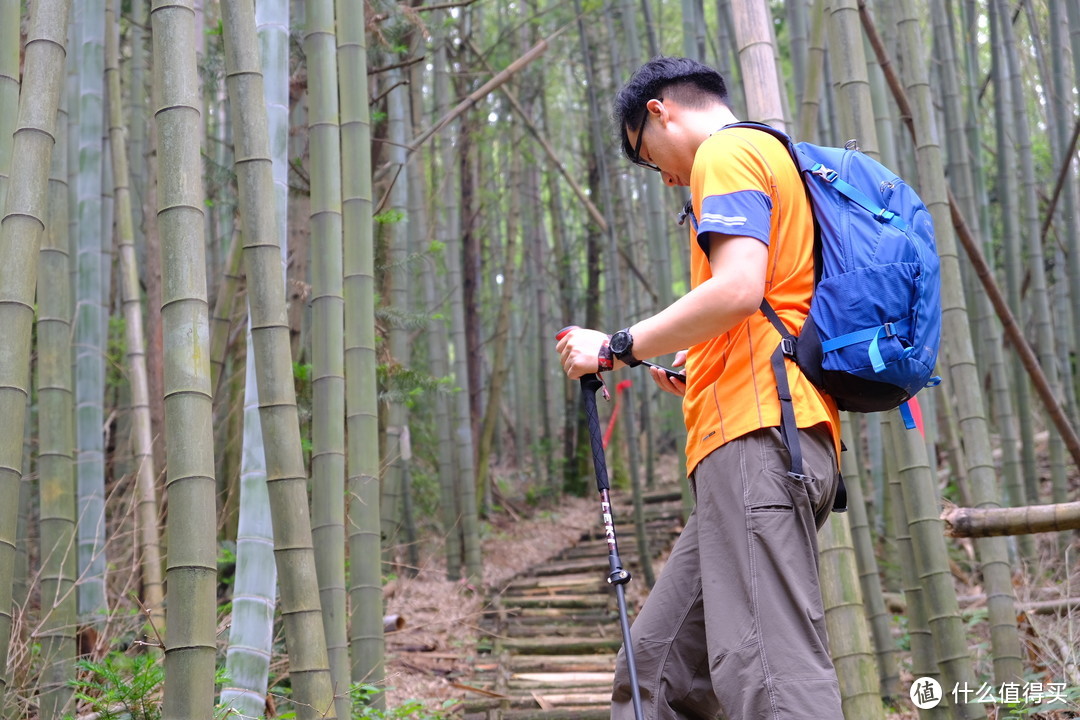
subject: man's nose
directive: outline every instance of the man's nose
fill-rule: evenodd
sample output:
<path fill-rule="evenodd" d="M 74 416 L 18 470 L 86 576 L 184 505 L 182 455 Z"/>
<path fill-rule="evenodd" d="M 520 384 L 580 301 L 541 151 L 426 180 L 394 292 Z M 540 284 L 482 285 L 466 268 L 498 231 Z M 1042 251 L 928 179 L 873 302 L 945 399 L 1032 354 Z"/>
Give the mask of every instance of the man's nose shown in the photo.
<path fill-rule="evenodd" d="M 675 177 L 671 174 L 665 171 L 661 171 L 661 175 L 663 180 L 667 185 L 671 186 L 675 186 Z"/>

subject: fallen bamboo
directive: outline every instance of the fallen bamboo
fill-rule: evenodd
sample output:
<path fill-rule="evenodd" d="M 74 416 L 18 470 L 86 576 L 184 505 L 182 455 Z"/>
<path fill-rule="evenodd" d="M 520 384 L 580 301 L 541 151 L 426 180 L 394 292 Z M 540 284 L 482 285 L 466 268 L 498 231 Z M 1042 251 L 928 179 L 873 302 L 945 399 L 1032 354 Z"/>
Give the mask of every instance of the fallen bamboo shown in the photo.
<path fill-rule="evenodd" d="M 1080 501 L 1056 504 L 1000 508 L 975 508 L 949 507 L 941 515 L 947 537 L 983 537 L 1054 532 L 1080 529 Z"/>

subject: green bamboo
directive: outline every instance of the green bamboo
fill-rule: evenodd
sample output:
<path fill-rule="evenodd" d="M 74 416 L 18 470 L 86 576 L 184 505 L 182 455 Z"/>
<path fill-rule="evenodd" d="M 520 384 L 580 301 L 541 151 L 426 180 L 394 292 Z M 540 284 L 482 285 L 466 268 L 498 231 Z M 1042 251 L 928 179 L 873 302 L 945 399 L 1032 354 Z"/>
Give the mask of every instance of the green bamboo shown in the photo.
<path fill-rule="evenodd" d="M 0 208 L 4 207 L 10 170 L 12 138 L 17 122 L 19 98 L 20 62 L 20 0 L 0 0 Z"/>
<path fill-rule="evenodd" d="M 1012 88 L 1008 78 L 1010 72 L 1000 14 L 996 1 L 990 8 L 993 74 L 995 85 L 994 97 L 997 156 L 997 178 L 1001 211 L 1003 259 L 1006 292 L 1010 308 L 1016 317 L 1023 317 L 1022 310 L 1021 289 L 1023 264 L 1018 223 L 1019 212 L 1017 204 L 1019 194 L 1015 175 L 1016 161 L 1012 124 Z M 1022 467 L 1021 475 L 1025 480 L 1024 493 L 1028 501 L 1035 502 L 1039 498 L 1036 466 L 1034 432 L 1033 424 L 1022 419 L 1032 417 L 1030 384 L 1019 361 L 1013 353 L 1010 357 L 1011 376 L 1021 437 Z"/>
<path fill-rule="evenodd" d="M 48 217 L 42 242 L 39 265 L 39 284 L 52 290 L 39 295 L 37 328 L 38 348 L 37 367 L 39 467 L 39 509 L 41 541 L 41 625 L 37 633 L 45 662 L 40 684 L 39 704 L 42 720 L 56 720 L 71 710 L 72 689 L 70 683 L 75 675 L 77 605 L 73 590 L 77 571 L 74 553 L 76 514 L 76 495 L 74 469 L 73 388 L 71 357 L 71 286 L 69 274 L 70 247 L 68 221 L 67 152 L 68 132 L 59 132 L 51 164 Z M 66 113 L 62 99 L 57 123 L 58 127 L 66 127 Z"/>
<path fill-rule="evenodd" d="M 446 249 L 447 283 L 450 290 L 450 339 L 453 352 L 453 375 L 456 388 L 451 409 L 455 453 L 457 510 L 454 517 L 448 521 L 458 528 L 461 539 L 464 576 L 475 580 L 480 577 L 481 560 L 478 527 L 478 507 L 475 489 L 474 445 L 469 402 L 470 390 L 465 333 L 465 315 L 461 265 L 462 242 L 461 237 L 462 226 L 461 157 L 465 149 L 455 149 L 447 142 L 442 148 L 441 159 L 448 172 L 448 192 L 443 194 L 447 216 L 442 237 Z M 439 76 L 445 92 L 449 86 L 449 64 L 440 66 Z M 468 141 L 459 124 L 450 125 L 450 137 L 458 137 L 463 144 Z M 456 573 L 456 580 L 462 576 L 459 567 L 448 568 L 448 573 Z"/>
<path fill-rule="evenodd" d="M 1014 406 L 1008 385 L 1001 328 L 986 294 L 977 288 L 972 297 L 975 304 L 975 316 L 983 350 L 976 356 L 984 359 L 982 364 L 990 375 L 992 414 L 1001 440 L 1003 483 L 1009 505 L 1026 505 L 1020 471 L 1019 440 Z M 969 152 L 968 134 L 962 130 L 963 117 L 962 98 L 956 54 L 948 27 L 948 13 L 944 0 L 931 0 L 931 16 L 937 28 L 945 89 L 943 103 L 950 149 L 949 158 L 950 183 L 965 214 L 975 225 L 974 229 L 981 237 L 983 224 L 976 189 L 975 177 L 981 175 L 978 156 Z M 1023 557 L 1032 557 L 1033 549 L 1031 538 L 1025 536 L 1017 540 Z M 968 118 L 974 124 L 978 124 L 978 115 Z M 975 58 L 968 58 L 967 62 L 976 62 Z"/>
<path fill-rule="evenodd" d="M 276 212 L 266 210 L 275 203 L 264 90 L 256 40 L 254 9 L 246 0 L 230 0 L 222 4 L 226 62 L 226 79 L 234 121 L 234 142 L 253 345 L 273 529 L 276 566 L 280 580 L 281 610 L 288 649 L 293 701 L 298 719 L 337 718 L 333 688 L 329 670 L 318 588 L 297 408 L 293 383 L 289 331 L 285 306 L 284 281 Z"/>
<path fill-rule="evenodd" d="M 941 671 L 943 688 L 972 687 L 976 683 L 963 622 L 961 618 L 945 542 L 935 481 L 927 461 L 926 448 L 917 432 L 907 430 L 895 415 L 892 419 L 893 440 L 899 465 L 898 469 L 905 513 L 910 530 L 916 571 L 922 586 L 928 625 L 933 643 L 935 660 Z M 984 705 L 973 703 L 953 707 L 955 718 L 982 718 L 986 716 Z M 952 705 L 948 694 L 942 703 Z"/>
<path fill-rule="evenodd" d="M 1065 327 L 1071 330 L 1057 333 L 1058 361 L 1062 373 L 1061 387 L 1066 390 L 1067 406 L 1074 424 L 1080 423 L 1080 398 L 1077 394 L 1076 377 L 1069 358 L 1076 344 L 1075 319 L 1080 317 L 1080 294 L 1069 290 L 1080 286 L 1080 216 L 1078 211 L 1080 182 L 1075 171 L 1075 157 L 1069 149 L 1070 127 L 1076 123 L 1074 105 L 1067 100 L 1070 86 L 1070 72 L 1065 63 L 1070 53 L 1065 32 L 1068 28 L 1066 3 L 1059 0 L 1051 0 L 1048 5 L 1053 80 L 1050 107 L 1055 119 L 1056 132 L 1051 141 L 1055 166 L 1074 166 L 1074 171 L 1066 173 L 1062 179 L 1062 206 L 1058 216 L 1058 237 L 1064 235 L 1065 241 L 1056 245 L 1055 266 L 1063 269 L 1055 286 L 1057 307 L 1068 309 Z M 1075 67 L 1080 69 L 1080 60 L 1074 59 Z"/>
<path fill-rule="evenodd" d="M 402 393 L 393 388 L 387 401 L 386 419 L 385 460 L 387 466 L 384 473 L 381 503 L 381 523 L 384 561 L 392 562 L 392 548 L 401 541 L 402 501 L 406 458 L 404 448 L 409 413 Z M 388 267 L 384 296 L 397 317 L 391 320 L 388 332 L 387 347 L 395 367 L 408 368 L 410 355 L 409 334 L 402 321 L 409 311 L 410 300 L 407 252 L 406 223 L 400 220 L 384 225 L 387 245 L 386 255 Z M 406 117 L 407 87 L 403 85 L 400 70 L 394 69 L 387 74 L 388 87 L 394 88 L 387 95 L 387 129 L 390 145 L 387 155 L 390 162 L 399 168 L 389 193 L 389 209 L 400 217 L 404 217 L 408 195 L 407 174 L 405 170 Z"/>
<path fill-rule="evenodd" d="M 75 55 L 78 63 L 78 126 L 77 130 L 78 170 L 75 183 L 76 303 L 74 327 L 76 440 L 76 475 L 79 499 L 78 554 L 80 581 L 77 586 L 80 617 L 99 626 L 104 623 L 108 608 L 106 592 L 104 398 L 107 317 L 105 277 L 102 256 L 112 231 L 103 237 L 103 207 L 104 63 L 104 0 L 89 0 L 74 6 L 81 39 Z"/>
<path fill-rule="evenodd" d="M 454 429 L 452 410 L 453 397 L 440 393 L 436 399 L 439 431 L 439 465 L 440 507 L 446 558 L 446 578 L 452 582 L 462 578 L 463 552 L 460 504 L 458 500 Z M 453 204 L 456 199 L 452 143 L 449 138 L 436 137 L 434 151 L 443 173 L 435 196 L 437 203 L 435 237 L 445 250 L 447 235 L 452 234 L 457 218 Z M 451 42 L 447 38 L 435 48 L 435 73 L 433 91 L 436 117 L 442 116 L 449 108 L 449 88 L 447 46 Z M 438 323 L 432 315 L 429 327 L 437 339 L 430 346 L 434 372 L 450 378 L 451 366 L 449 355 L 450 339 L 446 320 Z M 424 295 L 429 308 L 434 306 L 435 285 L 441 275 L 433 268 L 426 272 L 425 291 L 430 287 L 431 295 Z M 447 320 L 452 316 L 447 306 L 445 314 Z M 445 287 L 445 273 L 441 281 Z"/>
<path fill-rule="evenodd" d="M 128 136 L 129 157 L 135 159 L 128 170 L 133 200 L 132 205 L 134 240 L 137 256 L 145 262 L 144 203 L 148 188 L 147 169 L 145 161 L 148 145 L 146 116 L 148 99 L 146 77 L 148 67 L 147 34 L 149 2 L 145 0 L 132 0 L 131 5 L 131 21 L 128 27 L 130 50 L 129 69 L 127 75 L 129 79 L 128 89 L 124 97 L 128 107 L 126 121 Z"/>
<path fill-rule="evenodd" d="M 805 75 L 804 87 L 800 100 L 798 126 L 800 138 L 816 138 L 816 130 L 820 112 L 824 65 L 826 21 L 827 17 L 824 0 L 814 0 L 814 5 L 810 15 L 810 26 L 806 56 L 807 64 L 803 71 Z"/>
<path fill-rule="evenodd" d="M 919 191 L 934 219 L 938 252 L 941 259 L 942 305 L 942 338 L 952 386 L 957 392 L 957 407 L 973 498 L 979 507 L 1000 506 L 990 443 L 990 435 L 974 358 L 968 315 L 963 299 L 956 243 L 949 206 L 940 146 L 936 144 L 936 121 L 927 83 L 926 55 L 920 32 L 919 13 L 912 0 L 900 0 L 900 23 L 901 53 L 905 60 L 902 76 L 912 110 L 919 172 Z M 1006 545 L 999 537 L 978 540 L 976 546 L 987 589 L 995 678 L 1000 683 L 1020 680 L 1023 670 L 1012 585 Z"/>
<path fill-rule="evenodd" d="M 747 100 L 746 117 L 784 129 L 785 125 L 779 81 L 772 40 L 772 21 L 768 3 L 764 0 L 751 0 L 732 5 L 732 11 L 743 85 Z"/>
<path fill-rule="evenodd" d="M 255 364 L 249 312 L 246 336 L 246 363 L 237 542 L 232 621 L 226 658 L 226 670 L 231 683 L 221 691 L 221 702 L 243 715 L 257 716 L 265 712 L 269 670 L 272 653 L 277 576 L 273 550 L 273 534 Z M 277 168 L 286 169 L 285 145 L 287 141 L 287 106 L 284 110 L 286 124 L 282 126 L 283 94 L 287 105 L 288 80 L 287 55 L 288 29 L 288 3 L 262 0 L 255 5 L 255 20 L 260 43 L 260 58 L 265 80 L 264 88 L 270 131 L 273 160 L 275 221 L 284 264 L 287 247 L 287 193 L 282 192 Z M 239 273 L 243 258 L 243 247 L 238 233 L 233 240 L 240 247 L 235 272 Z"/>
<path fill-rule="evenodd" d="M 839 681 L 844 716 L 866 720 L 884 719 L 881 688 L 864 607 L 851 531 L 847 514 L 833 513 L 819 532 L 821 576 L 821 593 L 824 606 L 830 653 L 833 659 Z"/>
<path fill-rule="evenodd" d="M 374 241 L 372 223 L 371 149 L 364 4 L 341 0 L 337 1 L 339 80 L 342 156 L 342 198 L 344 253 L 345 341 L 347 450 L 350 577 L 350 639 L 352 659 L 351 677 L 354 682 L 381 683 L 384 673 L 383 602 L 381 573 L 379 503 L 379 455 L 375 320 Z"/>
<path fill-rule="evenodd" d="M 34 470 L 36 455 L 34 444 L 36 440 L 33 431 L 37 423 L 37 406 L 33 391 L 27 399 L 28 406 L 24 425 L 23 452 L 17 516 L 15 552 L 13 575 L 13 611 L 25 612 L 31 595 L 30 576 L 30 543 L 31 505 L 36 494 L 38 482 Z M 31 371 L 36 375 L 37 365 L 35 360 L 32 364 Z"/>
<path fill-rule="evenodd" d="M 848 494 L 849 521 L 864 606 L 874 644 L 881 697 L 890 703 L 900 696 L 900 682 L 898 660 L 898 649 L 891 633 L 891 617 L 885 605 L 878 562 L 874 550 L 874 539 L 870 524 L 863 490 L 864 477 L 855 453 L 859 443 L 853 431 L 849 415 L 845 412 L 841 417 L 844 441 L 849 450 L 841 454 L 841 468 Z"/>
<path fill-rule="evenodd" d="M 239 233 L 234 233 L 231 242 L 217 294 L 211 314 L 210 325 L 210 346 L 211 386 L 215 399 L 221 394 L 235 307 L 240 294 L 239 290 L 243 276 L 243 242 Z"/>
<path fill-rule="evenodd" d="M 1066 64 L 1071 49 L 1065 34 L 1069 26 L 1067 3 L 1060 0 L 1051 0 L 1048 7 L 1051 47 L 1050 51 L 1053 80 L 1050 106 L 1057 131 L 1051 139 L 1055 167 L 1071 166 L 1072 170 L 1061 177 L 1061 197 L 1057 234 L 1067 240 L 1057 243 L 1056 267 L 1063 268 L 1055 285 L 1059 307 L 1068 308 L 1067 328 L 1073 328 L 1075 318 L 1080 317 L 1080 293 L 1070 292 L 1070 287 L 1080 287 L 1080 258 L 1076 257 L 1080 232 L 1080 213 L 1077 209 L 1080 204 L 1080 182 L 1076 173 L 1075 155 L 1069 148 L 1071 129 L 1076 123 L 1073 103 L 1068 100 L 1071 83 L 1071 69 Z M 1067 389 L 1068 406 L 1074 423 L 1080 421 L 1080 402 L 1075 387 L 1076 377 L 1068 357 L 1076 342 L 1075 330 L 1058 333 L 1059 359 L 1062 375 L 1062 387 Z M 1074 58 L 1074 68 L 1080 68 L 1080 60 Z M 1046 237 L 1045 223 L 1042 232 Z"/>
<path fill-rule="evenodd" d="M 999 15 L 995 6 L 991 6 L 989 16 L 993 50 L 991 56 L 994 85 L 994 112 L 997 164 L 997 180 L 1001 210 L 1002 240 L 1006 291 L 1011 310 L 1018 316 L 1021 310 L 1020 271 L 1022 265 L 1017 224 L 1015 174 L 1015 147 L 1012 141 L 1011 102 L 1011 87 L 1007 80 L 1008 60 L 1004 50 Z M 1012 506 L 1022 506 L 1038 500 L 1038 490 L 1032 495 L 1028 484 L 1018 480 L 1034 469 L 1034 433 L 1030 423 L 1021 422 L 1022 418 L 1030 417 L 1030 393 L 1027 379 L 1016 357 L 1011 356 L 1013 387 L 1009 388 L 1008 373 L 1003 360 L 992 366 L 1000 408 L 1015 397 L 1017 422 L 1020 431 L 1019 438 L 1016 431 L 1003 431 L 1002 444 L 1010 441 L 1009 454 L 1005 455 L 1007 473 L 1011 469 L 1017 480 L 1006 484 L 1005 489 Z M 1023 452 L 1021 457 L 1016 457 L 1018 441 Z"/>
<path fill-rule="evenodd" d="M 345 541 L 345 400 L 341 158 L 334 0 L 306 0 L 306 28 L 303 41 L 309 76 L 308 95 L 311 195 L 311 283 L 312 407 L 312 529 L 328 654 L 340 718 L 349 716 L 348 688 L 350 673 L 346 620 Z"/>
<path fill-rule="evenodd" d="M 119 68 L 119 22 L 111 2 L 106 9 L 106 54 L 105 67 L 108 97 L 108 119 L 116 205 L 116 228 L 120 261 L 121 290 L 126 334 L 125 340 L 131 393 L 132 431 L 136 479 L 138 542 L 141 559 L 143 604 L 152 623 L 160 628 L 164 623 L 163 585 L 155 467 L 153 460 L 148 383 L 137 259 L 134 244 L 133 211 L 129 180 L 127 151 L 121 103 L 121 84 Z"/>
<path fill-rule="evenodd" d="M 874 647 L 862 608 L 863 600 L 859 577 L 859 567 L 848 521 L 845 515 L 833 517 L 821 533 L 821 568 L 822 596 L 829 628 L 830 650 L 835 660 L 845 715 L 863 718 L 883 718 L 883 709 L 880 699 L 883 689 L 879 682 L 874 660 Z M 845 137 L 857 137 L 861 149 L 870 156 L 878 157 L 878 144 L 866 61 L 855 0 L 828 0 L 825 4 L 830 64 L 835 83 L 833 95 L 841 120 L 839 131 Z"/>
<path fill-rule="evenodd" d="M 599 177 L 601 206 L 608 224 L 607 252 L 605 260 L 611 279 L 608 288 L 612 315 L 605 319 L 618 329 L 628 326 L 631 320 L 625 309 L 623 290 L 624 269 L 620 258 L 618 243 L 614 236 L 611 180 L 604 154 L 605 140 L 596 88 L 596 74 L 586 48 L 587 42 L 587 25 L 579 20 L 579 29 L 587 81 L 587 102 L 590 109 L 589 138 Z M 636 438 L 639 430 L 633 393 L 625 393 L 623 398 L 624 418 L 622 425 L 627 446 L 635 532 L 638 548 L 638 562 L 642 570 L 646 586 L 651 588 L 655 583 L 655 576 L 652 565 L 645 522 L 642 492 L 640 448 Z"/>
<path fill-rule="evenodd" d="M 905 600 L 908 634 L 911 651 L 911 669 L 915 678 L 932 677 L 940 683 L 943 679 L 943 673 L 936 661 L 934 643 L 929 625 L 927 592 L 918 574 L 912 531 L 904 502 L 903 479 L 894 459 L 897 454 L 895 438 L 892 427 L 894 415 L 890 413 L 882 421 L 885 473 L 888 478 L 889 509 L 891 514 L 900 565 L 901 585 Z M 942 720 L 951 717 L 947 706 L 940 705 L 934 708 L 919 711 L 920 720 Z"/>
<path fill-rule="evenodd" d="M 197 38 L 192 0 L 153 0 L 150 17 L 153 36 L 153 78 L 157 140 L 158 225 L 162 244 L 162 319 L 164 355 L 168 513 L 167 526 L 167 580 L 169 597 L 183 600 L 168 603 L 166 616 L 163 715 L 167 720 L 210 716 L 213 712 L 216 633 L 216 522 L 212 406 L 209 359 L 209 331 L 203 210 L 205 203 L 200 152 L 202 129 L 196 58 Z"/>
<path fill-rule="evenodd" d="M 28 28 L 19 111 L 12 142 L 10 185 L 0 225 L 0 306 L 0 327 L 4 327 L 5 341 L 0 348 L 0 415 L 5 421 L 6 432 L 0 435 L 0 659 L 0 707 L 8 690 L 7 666 L 12 628 L 12 586 L 19 489 L 22 475 L 23 435 L 29 389 L 30 350 L 39 255 L 47 209 L 49 171 L 54 144 L 58 108 L 65 75 L 65 47 L 70 4 L 68 0 L 41 0 L 32 7 Z"/>
<path fill-rule="evenodd" d="M 451 292 L 451 339 L 454 355 L 454 377 L 457 389 L 453 410 L 457 458 L 460 517 L 466 578 L 475 583 L 482 579 L 482 561 L 479 537 L 479 519 L 475 480 L 474 445 L 470 411 L 470 382 L 468 367 L 462 264 L 462 240 L 460 232 L 453 232 L 455 225 L 460 225 L 462 215 L 467 211 L 459 205 L 451 207 L 451 214 L 455 214 L 459 222 L 449 222 L 450 230 L 446 236 L 447 279 Z M 448 148 L 444 150 L 444 164 L 449 168 L 456 168 L 464 148 L 454 151 Z M 456 182 L 460 185 L 461 179 L 457 172 L 452 171 Z"/>
<path fill-rule="evenodd" d="M 1002 23 L 1000 27 L 1005 50 L 1008 56 L 1008 78 L 1015 100 L 1010 107 L 1013 117 L 1014 141 L 1019 162 L 1020 236 L 1026 255 L 1024 267 L 1030 276 L 1028 297 L 1033 316 L 1033 328 L 1036 348 L 1040 363 L 1056 398 L 1063 399 L 1064 391 L 1061 385 L 1054 338 L 1055 332 L 1051 317 L 1049 294 L 1040 227 L 1041 222 L 1031 137 L 1032 125 L 1028 118 L 1026 102 L 1018 100 L 1027 96 L 1020 73 L 1019 52 L 1011 23 Z M 1067 500 L 1068 490 L 1065 463 L 1065 449 L 1062 437 L 1052 423 L 1048 423 L 1049 453 L 1053 502 L 1059 503 Z M 1044 91 L 1050 79 L 1045 72 L 1040 74 L 1044 79 Z M 1007 7 L 1007 3 L 1000 6 L 1003 13 Z"/>

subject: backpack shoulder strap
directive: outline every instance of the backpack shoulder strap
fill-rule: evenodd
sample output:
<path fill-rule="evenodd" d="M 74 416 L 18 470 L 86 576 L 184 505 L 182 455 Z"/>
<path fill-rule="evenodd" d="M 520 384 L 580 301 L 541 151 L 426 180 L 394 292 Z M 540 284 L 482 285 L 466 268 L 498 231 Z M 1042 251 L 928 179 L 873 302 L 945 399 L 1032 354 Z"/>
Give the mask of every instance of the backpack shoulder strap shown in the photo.
<path fill-rule="evenodd" d="M 783 441 L 789 452 L 790 460 L 790 474 L 803 476 L 803 465 L 796 418 L 794 408 L 793 397 L 790 390 L 784 358 L 790 358 L 794 363 L 796 338 L 788 329 L 767 300 L 763 298 L 760 309 L 781 336 L 781 340 L 770 359 L 775 378 L 781 411 L 781 421 L 780 430 Z"/>

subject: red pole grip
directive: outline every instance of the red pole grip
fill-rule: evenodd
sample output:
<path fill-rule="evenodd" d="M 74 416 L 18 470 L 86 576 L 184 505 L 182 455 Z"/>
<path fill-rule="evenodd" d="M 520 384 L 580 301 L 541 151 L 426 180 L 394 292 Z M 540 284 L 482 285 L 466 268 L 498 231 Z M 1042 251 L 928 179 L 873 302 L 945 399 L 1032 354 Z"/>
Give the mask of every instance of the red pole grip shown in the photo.
<path fill-rule="evenodd" d="M 579 327 L 575 325 L 570 325 L 563 328 L 556 334 L 555 338 L 557 341 L 562 339 L 568 332 Z"/>

